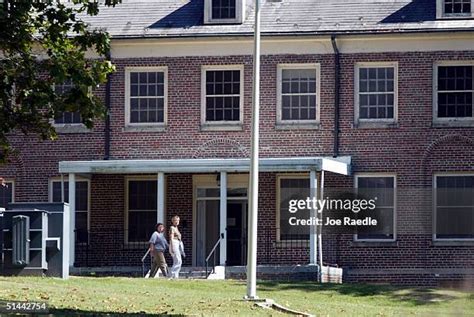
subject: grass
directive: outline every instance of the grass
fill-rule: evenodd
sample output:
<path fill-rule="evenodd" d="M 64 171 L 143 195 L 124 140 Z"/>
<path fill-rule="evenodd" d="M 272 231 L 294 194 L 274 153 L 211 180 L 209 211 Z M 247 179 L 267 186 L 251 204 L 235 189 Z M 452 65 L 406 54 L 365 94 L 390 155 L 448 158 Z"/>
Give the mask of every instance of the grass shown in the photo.
<path fill-rule="evenodd" d="M 18 300 L 45 301 L 49 303 L 51 313 L 62 315 L 66 313 L 74 313 L 82 316 L 88 314 L 107 313 L 121 315 L 169 314 L 203 316 L 276 316 L 284 314 L 257 307 L 253 304 L 241 300 L 246 290 L 245 283 L 240 281 L 172 280 L 164 280 L 114 277 L 104 278 L 73 277 L 67 280 L 33 277 L 0 277 L 0 300 Z M 257 293 L 262 298 L 271 298 L 279 303 L 298 310 L 312 313 L 318 316 L 474 316 L 474 293 L 444 289 L 404 288 L 385 286 L 345 284 L 340 285 L 328 284 L 321 285 L 311 282 L 259 282 Z"/>

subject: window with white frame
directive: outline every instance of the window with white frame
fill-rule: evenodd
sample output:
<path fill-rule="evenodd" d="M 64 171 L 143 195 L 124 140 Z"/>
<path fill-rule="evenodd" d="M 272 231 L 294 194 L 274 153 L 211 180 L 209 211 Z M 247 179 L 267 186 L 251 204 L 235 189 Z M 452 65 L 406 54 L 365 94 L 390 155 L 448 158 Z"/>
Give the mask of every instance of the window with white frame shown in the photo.
<path fill-rule="evenodd" d="M 278 123 L 301 122 L 317 122 L 319 119 L 319 113 L 318 109 L 319 105 L 319 64 L 300 64 L 296 65 L 278 65 Z"/>
<path fill-rule="evenodd" d="M 78 111 L 74 112 L 65 111 L 55 118 L 54 121 L 55 124 L 82 124 L 82 121 L 80 113 Z M 73 82 L 69 79 L 64 82 L 65 83 L 59 84 L 55 84 L 54 89 L 56 94 L 61 95 L 65 94 L 71 91 L 71 90 L 74 86 Z"/>
<path fill-rule="evenodd" d="M 156 224 L 157 216 L 157 179 L 127 179 L 127 213 L 126 242 L 147 242 L 150 234 L 153 231 Z"/>
<path fill-rule="evenodd" d="M 89 203 L 90 187 L 90 182 L 87 180 L 76 180 L 75 207 L 76 211 L 75 220 L 75 228 L 76 242 L 81 243 L 88 243 L 89 216 L 90 202 Z M 64 186 L 61 190 L 61 185 L 62 183 L 60 179 L 55 179 L 51 181 L 50 190 L 50 202 L 62 202 L 64 196 L 64 202 L 69 202 L 69 182 L 64 180 Z"/>
<path fill-rule="evenodd" d="M 356 87 L 356 109 L 356 121 L 362 122 L 367 121 L 396 121 L 397 113 L 397 81 L 398 77 L 397 74 L 398 70 L 397 63 L 382 63 L 378 64 L 370 63 L 361 63 L 356 65 L 355 79 Z"/>
<path fill-rule="evenodd" d="M 459 240 L 470 239 L 474 240 L 474 175 L 450 174 L 452 175 L 435 175 L 435 218 L 434 239 Z"/>
<path fill-rule="evenodd" d="M 472 0 L 437 0 L 437 14 L 438 18 L 444 17 L 445 18 L 458 18 L 471 17 L 473 12 Z"/>
<path fill-rule="evenodd" d="M 357 228 L 357 233 L 355 236 L 355 240 L 364 241 L 392 241 L 396 240 L 395 233 L 396 205 L 396 177 L 393 175 L 356 175 L 356 187 L 359 195 L 365 195 L 371 199 L 376 199 L 376 209 L 370 212 L 375 216 L 371 217 L 377 220 L 377 226 L 368 226 Z"/>
<path fill-rule="evenodd" d="M 277 223 L 279 236 L 277 237 L 280 241 L 303 240 L 309 240 L 310 226 L 296 226 L 290 224 L 290 218 L 295 216 L 295 214 L 289 212 L 290 200 L 306 200 L 310 195 L 310 180 L 308 176 L 300 175 L 302 176 L 285 176 L 277 177 L 277 191 L 278 203 L 277 208 L 279 223 Z M 308 219 L 310 216 L 310 209 L 298 209 L 297 219 Z"/>
<path fill-rule="evenodd" d="M 202 113 L 203 117 L 203 123 L 241 123 L 243 111 L 243 67 L 239 66 L 227 66 L 222 68 L 210 66 L 205 66 L 203 69 L 203 109 Z"/>
<path fill-rule="evenodd" d="M 3 181 L 0 185 L 0 208 L 5 208 L 7 207 L 8 203 L 14 202 L 14 182 L 9 180 L 3 180 Z"/>
<path fill-rule="evenodd" d="M 150 68 L 130 68 L 126 69 L 126 125 L 162 125 L 166 123 L 167 109 L 167 67 L 152 67 Z"/>
<path fill-rule="evenodd" d="M 204 17 L 204 23 L 214 23 L 218 24 L 229 23 L 242 23 L 244 10 L 243 9 L 245 5 L 245 0 L 205 0 Z"/>
<path fill-rule="evenodd" d="M 439 62 L 435 67 L 435 119 L 442 121 L 455 119 L 466 120 L 470 120 L 474 119 L 473 110 L 473 102 L 474 86 L 473 75 L 474 63 L 464 64 L 454 64 Z"/>

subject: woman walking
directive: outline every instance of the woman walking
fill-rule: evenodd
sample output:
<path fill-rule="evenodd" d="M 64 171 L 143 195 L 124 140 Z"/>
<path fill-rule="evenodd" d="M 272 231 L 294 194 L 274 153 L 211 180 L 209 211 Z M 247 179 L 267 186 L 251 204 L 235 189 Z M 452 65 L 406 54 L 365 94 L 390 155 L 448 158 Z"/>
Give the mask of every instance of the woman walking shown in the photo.
<path fill-rule="evenodd" d="M 165 258 L 164 253 L 169 247 L 168 243 L 166 240 L 164 231 L 165 231 L 164 225 L 161 223 L 156 224 L 156 231 L 152 235 L 149 241 L 149 247 L 150 253 L 152 257 L 152 264 L 149 277 L 154 278 L 159 268 L 162 272 L 164 277 L 168 277 L 168 269 Z"/>
<path fill-rule="evenodd" d="M 171 269 L 171 278 L 175 278 L 178 279 L 182 263 L 182 259 L 181 248 L 182 250 L 181 234 L 178 229 L 178 227 L 180 220 L 179 216 L 175 215 L 172 219 L 172 224 L 170 228 L 170 246 L 169 250 L 173 260 L 173 265 Z"/>

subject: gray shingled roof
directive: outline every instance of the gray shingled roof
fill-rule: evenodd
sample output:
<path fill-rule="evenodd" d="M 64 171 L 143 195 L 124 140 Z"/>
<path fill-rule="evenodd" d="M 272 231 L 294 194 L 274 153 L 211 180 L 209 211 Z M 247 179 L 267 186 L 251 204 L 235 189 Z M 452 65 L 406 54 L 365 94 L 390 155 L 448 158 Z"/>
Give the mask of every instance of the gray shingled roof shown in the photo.
<path fill-rule="evenodd" d="M 436 20 L 436 0 L 284 0 L 278 2 L 262 0 L 262 32 L 268 34 L 306 34 L 392 32 L 438 31 L 453 30 L 474 30 L 474 19 L 452 20 Z M 94 27 L 106 28 L 113 38 L 131 37 L 160 37 L 249 35 L 253 33 L 254 11 L 250 6 L 244 23 L 239 25 L 203 25 L 204 0 L 123 0 L 123 3 L 118 5 L 114 8 L 102 8 L 100 16 L 87 19 Z"/>

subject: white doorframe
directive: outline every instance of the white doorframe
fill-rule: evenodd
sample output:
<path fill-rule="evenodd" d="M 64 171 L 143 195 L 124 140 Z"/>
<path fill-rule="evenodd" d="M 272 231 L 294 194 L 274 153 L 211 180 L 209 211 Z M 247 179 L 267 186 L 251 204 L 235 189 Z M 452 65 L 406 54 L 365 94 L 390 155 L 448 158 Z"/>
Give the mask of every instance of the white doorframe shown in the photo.
<path fill-rule="evenodd" d="M 197 237 L 197 203 L 198 199 L 197 194 L 197 188 L 214 188 L 220 191 L 220 174 L 205 174 L 193 175 L 193 213 L 192 217 L 193 221 L 192 231 L 192 249 L 193 251 L 192 262 L 195 267 L 197 264 L 197 245 L 196 241 Z M 227 174 L 227 190 L 235 188 L 244 188 L 248 190 L 248 174 Z M 245 197 L 227 197 L 227 200 L 247 199 Z M 210 199 L 220 200 L 220 195 Z M 224 264 L 226 259 L 222 258 L 221 257 L 220 262 L 224 261 Z"/>

